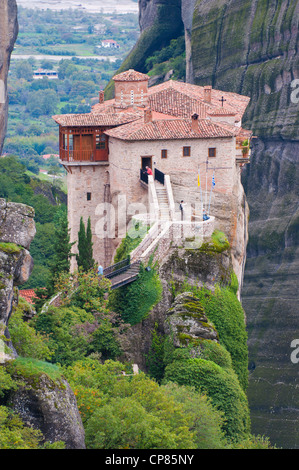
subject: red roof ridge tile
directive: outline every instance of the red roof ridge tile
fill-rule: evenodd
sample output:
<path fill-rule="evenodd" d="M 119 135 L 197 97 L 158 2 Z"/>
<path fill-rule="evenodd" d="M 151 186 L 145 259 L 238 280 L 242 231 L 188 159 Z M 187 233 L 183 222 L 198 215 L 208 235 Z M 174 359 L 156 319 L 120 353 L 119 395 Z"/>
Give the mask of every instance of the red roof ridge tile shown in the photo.
<path fill-rule="evenodd" d="M 149 80 L 149 76 L 143 73 L 141 73 L 132 69 L 129 69 L 129 70 L 122 72 L 114 76 L 113 79 L 115 81 L 147 81 Z"/>

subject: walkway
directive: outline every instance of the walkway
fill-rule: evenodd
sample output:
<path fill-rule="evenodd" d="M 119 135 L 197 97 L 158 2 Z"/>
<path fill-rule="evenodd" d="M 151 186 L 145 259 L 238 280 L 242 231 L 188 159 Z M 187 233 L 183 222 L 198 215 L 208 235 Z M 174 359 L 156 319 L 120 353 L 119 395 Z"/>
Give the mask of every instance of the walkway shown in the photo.
<path fill-rule="evenodd" d="M 148 224 L 152 223 L 151 227 L 144 238 L 140 243 L 132 252 L 129 258 L 109 267 L 105 269 L 103 273 L 106 278 L 110 279 L 112 284 L 111 288 L 114 289 L 133 282 L 138 278 L 141 263 L 146 264 L 153 254 L 158 259 L 162 259 L 167 253 L 171 244 L 174 242 L 181 244 L 188 238 L 198 240 L 201 245 L 203 238 L 211 236 L 214 226 L 214 217 L 210 217 L 209 221 L 180 221 L 180 214 L 175 213 L 172 189 L 169 176 L 164 174 L 156 169 L 155 176 L 146 176 L 146 182 L 141 173 L 142 184 L 148 185 L 149 197 L 149 202 L 154 206 L 154 220 L 150 222 L 148 214 L 140 214 L 134 217 L 134 220 Z"/>

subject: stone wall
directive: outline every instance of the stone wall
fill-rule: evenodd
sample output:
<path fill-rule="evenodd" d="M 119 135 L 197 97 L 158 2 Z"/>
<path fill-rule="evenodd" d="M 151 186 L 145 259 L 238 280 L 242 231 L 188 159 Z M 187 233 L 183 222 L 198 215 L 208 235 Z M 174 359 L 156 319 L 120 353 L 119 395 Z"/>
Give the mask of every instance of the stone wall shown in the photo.
<path fill-rule="evenodd" d="M 148 94 L 147 96 L 148 88 L 148 81 L 138 81 L 129 83 L 124 81 L 119 82 L 115 80 L 115 102 L 116 106 L 126 106 L 126 107 L 134 105 L 137 106 L 146 106 L 148 102 Z"/>
<path fill-rule="evenodd" d="M 190 141 L 139 142 L 131 143 L 109 138 L 110 153 L 109 157 L 111 189 L 117 188 L 120 193 L 125 195 L 127 199 L 134 207 L 134 203 L 140 203 L 139 210 L 142 213 L 149 209 L 147 204 L 147 193 L 139 181 L 139 173 L 141 165 L 141 156 L 152 156 L 153 167 L 157 168 L 170 176 L 176 211 L 179 211 L 179 201 L 184 200 L 187 205 L 192 205 L 201 210 L 201 200 L 208 206 L 211 198 L 211 213 L 216 219 L 215 226 L 226 234 L 232 247 L 234 269 L 242 289 L 246 256 L 248 217 L 248 208 L 241 180 L 241 169 L 235 162 L 236 145 L 234 139 L 201 139 Z M 217 157 L 213 159 L 213 168 L 221 168 L 215 171 L 215 179 L 216 185 L 212 193 L 210 192 L 212 180 L 213 170 L 208 170 L 207 186 L 208 190 L 205 194 L 206 180 L 205 166 L 209 147 L 217 147 Z M 182 157 L 182 149 L 184 145 L 191 145 L 191 157 Z M 166 145 L 168 152 L 168 159 L 161 159 L 161 150 Z M 197 181 L 199 164 L 201 169 L 201 181 L 202 197 Z"/>
<path fill-rule="evenodd" d="M 67 178 L 68 192 L 68 217 L 70 229 L 70 242 L 76 242 L 71 251 L 76 254 L 78 252 L 77 247 L 78 235 L 81 217 L 82 217 L 86 228 L 88 219 L 90 216 L 93 239 L 93 249 L 94 259 L 103 266 L 110 264 L 110 260 L 104 258 L 104 244 L 105 232 L 100 229 L 105 227 L 109 234 L 109 228 L 106 224 L 108 223 L 108 215 L 104 215 L 105 208 L 104 203 L 105 186 L 109 184 L 109 167 L 106 165 L 72 165 L 68 170 Z M 71 267 L 73 271 L 76 267 L 76 260 L 72 256 Z M 108 186 L 107 193 L 110 198 L 110 190 Z M 99 224 L 102 219 L 103 223 Z"/>

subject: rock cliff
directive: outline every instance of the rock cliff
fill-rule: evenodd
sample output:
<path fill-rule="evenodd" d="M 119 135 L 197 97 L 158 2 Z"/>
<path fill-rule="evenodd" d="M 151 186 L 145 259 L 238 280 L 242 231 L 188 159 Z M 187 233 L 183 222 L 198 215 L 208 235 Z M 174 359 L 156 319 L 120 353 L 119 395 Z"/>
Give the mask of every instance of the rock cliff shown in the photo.
<path fill-rule="evenodd" d="M 253 432 L 268 434 L 272 441 L 283 447 L 299 447 L 299 442 L 295 424 L 298 419 L 299 403 L 296 395 L 297 369 L 290 359 L 292 340 L 299 337 L 299 329 L 296 317 L 298 294 L 295 286 L 298 269 L 298 177 L 298 104 L 294 98 L 294 80 L 298 78 L 298 37 L 299 1 L 285 2 L 255 0 L 215 1 L 202 0 L 195 4 L 192 31 L 192 49 L 193 79 L 197 84 L 210 83 L 216 88 L 237 92 L 250 96 L 251 100 L 245 118 L 245 127 L 251 128 L 258 137 L 254 146 L 251 164 L 243 174 L 243 182 L 250 210 L 249 241 L 242 298 L 247 317 L 251 371 L 249 395 L 252 414 Z"/>
<path fill-rule="evenodd" d="M 264 0 L 207 0 L 187 1 L 181 0 L 181 17 L 184 25 L 186 45 L 186 81 L 202 85 L 210 84 L 215 88 L 240 93 L 251 97 L 251 101 L 245 116 L 244 127 L 251 128 L 258 137 L 253 149 L 251 164 L 243 174 L 243 182 L 250 210 L 249 241 L 242 298 L 247 317 L 251 374 L 249 393 L 252 416 L 253 432 L 268 434 L 272 441 L 280 446 L 299 447 L 296 425 L 298 421 L 299 405 L 295 390 L 297 384 L 298 366 L 290 361 L 292 339 L 299 338 L 298 324 L 296 320 L 298 293 L 296 286 L 296 274 L 298 270 L 298 174 L 299 135 L 298 116 L 298 79 L 299 71 L 298 42 L 299 0 L 290 1 Z M 140 23 L 142 32 L 147 30 L 159 20 L 154 15 L 155 0 L 150 0 L 147 4 L 147 9 L 140 9 Z M 134 69 L 134 62 L 140 43 L 136 44 L 133 54 L 127 59 Z M 146 55 L 139 64 L 141 70 L 144 66 Z M 145 22 L 147 11 L 152 12 Z M 163 34 L 162 22 L 159 34 Z"/>
<path fill-rule="evenodd" d="M 26 282 L 29 278 L 33 267 L 33 261 L 28 250 L 35 235 L 34 211 L 31 207 L 21 204 L 11 203 L 7 202 L 3 199 L 0 199 L 0 331 L 1 335 L 5 334 L 8 339 L 9 337 L 7 326 L 12 310 L 13 302 L 15 298 L 15 287 Z"/>
<path fill-rule="evenodd" d="M 7 79 L 10 61 L 10 57 L 18 34 L 17 11 L 17 5 L 15 0 L 1 0 L 0 3 L 0 155 L 2 150 L 7 124 L 8 105 L 7 90 Z"/>

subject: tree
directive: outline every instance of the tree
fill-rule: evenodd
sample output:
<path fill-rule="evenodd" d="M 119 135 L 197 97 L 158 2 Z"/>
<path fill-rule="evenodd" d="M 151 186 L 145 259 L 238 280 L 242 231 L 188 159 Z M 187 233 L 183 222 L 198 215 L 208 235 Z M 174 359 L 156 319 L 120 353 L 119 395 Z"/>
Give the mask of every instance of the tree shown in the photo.
<path fill-rule="evenodd" d="M 78 268 L 82 268 L 86 272 L 94 266 L 95 262 L 93 258 L 93 254 L 92 245 L 93 247 L 92 238 L 91 227 L 90 216 L 87 224 L 87 229 L 85 232 L 85 226 L 83 221 L 83 217 L 81 217 L 80 222 L 80 226 L 78 234 L 78 253 L 76 257 Z"/>
<path fill-rule="evenodd" d="M 63 207 L 57 212 L 54 222 L 55 226 L 54 243 L 54 249 L 55 253 L 52 265 L 51 266 L 51 278 L 49 288 L 52 292 L 54 289 L 54 285 L 55 281 L 61 273 L 68 273 L 70 270 L 71 249 L 75 242 L 71 243 L 70 238 L 67 216 L 66 209 L 67 208 Z"/>
<path fill-rule="evenodd" d="M 32 80 L 33 74 L 33 72 L 31 64 L 26 61 L 20 61 L 16 66 L 16 75 L 18 79 L 21 79 L 22 78 L 28 81 Z"/>
<path fill-rule="evenodd" d="M 86 233 L 86 238 L 87 260 L 88 264 L 87 268 L 88 270 L 92 268 L 95 264 L 95 262 L 93 258 L 93 249 L 92 236 L 91 225 L 90 216 L 88 219 Z"/>

